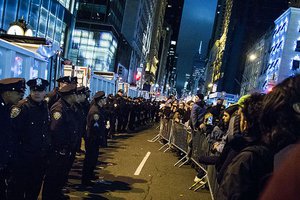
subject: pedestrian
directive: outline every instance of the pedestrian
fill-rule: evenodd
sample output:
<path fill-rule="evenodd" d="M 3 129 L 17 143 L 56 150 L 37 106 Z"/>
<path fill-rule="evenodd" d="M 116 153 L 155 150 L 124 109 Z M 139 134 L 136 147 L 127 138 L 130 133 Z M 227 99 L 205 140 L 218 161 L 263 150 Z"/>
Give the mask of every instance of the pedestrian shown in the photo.
<path fill-rule="evenodd" d="M 49 160 L 49 165 L 47 169 L 44 182 L 42 195 L 44 200 L 65 199 L 65 198 L 62 192 L 62 189 L 66 181 L 65 177 L 69 172 L 70 161 L 72 157 L 72 150 L 77 148 L 77 142 L 80 137 L 78 124 L 75 111 L 73 107 L 77 100 L 76 95 L 76 87 L 73 83 L 65 86 L 58 90 L 59 94 L 62 97 L 51 107 L 50 114 L 50 125 L 49 129 L 51 134 L 52 146 L 51 152 Z"/>
<path fill-rule="evenodd" d="M 102 141 L 106 139 L 105 137 L 106 133 L 106 129 L 109 129 L 109 119 L 104 108 L 105 100 L 105 93 L 102 91 L 100 91 L 95 94 L 94 99 L 91 104 L 91 106 L 87 118 L 87 129 L 86 148 L 87 146 L 85 158 L 83 166 L 82 177 L 82 185 L 90 186 L 94 184 L 92 181 L 94 178 L 94 170 L 97 164 L 99 153 L 99 147 Z"/>
<path fill-rule="evenodd" d="M 46 88 L 49 84 L 48 81 L 40 78 L 28 80 L 27 83 L 30 89 L 30 95 L 25 99 L 20 101 L 17 105 L 12 107 L 10 116 L 12 121 L 13 131 L 17 141 L 17 149 L 16 156 L 12 168 L 12 175 L 9 182 L 8 189 L 8 199 L 16 199 L 20 200 L 24 199 L 29 200 L 37 199 L 40 191 L 46 167 L 47 156 L 50 148 L 50 136 L 48 131 L 49 121 L 49 112 L 47 103 L 44 99 L 46 94 Z"/>
<path fill-rule="evenodd" d="M 11 162 L 14 156 L 14 151 L 16 144 L 16 140 L 14 140 L 12 126 L 10 118 L 10 107 L 18 103 L 18 101 L 22 99 L 24 94 L 25 88 L 25 79 L 21 78 L 8 78 L 0 80 L 0 128 L 1 126 L 0 133 L 0 191 L 0 199 L 6 200 L 7 198 L 6 192 L 7 186 L 7 181 L 9 177 L 9 170 L 11 166 Z"/>

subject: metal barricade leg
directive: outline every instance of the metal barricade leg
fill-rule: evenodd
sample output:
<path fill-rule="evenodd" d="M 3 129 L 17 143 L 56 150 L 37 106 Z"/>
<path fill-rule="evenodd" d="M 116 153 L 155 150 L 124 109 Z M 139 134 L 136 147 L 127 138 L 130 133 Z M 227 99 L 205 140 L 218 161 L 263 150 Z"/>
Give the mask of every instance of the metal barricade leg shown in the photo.
<path fill-rule="evenodd" d="M 169 145 L 169 143 L 164 144 L 162 147 L 160 147 L 158 151 L 162 150 L 163 148 Z"/>
<path fill-rule="evenodd" d="M 173 165 L 176 166 L 185 159 L 187 159 L 187 156 L 185 156 L 182 158 Z"/>
<path fill-rule="evenodd" d="M 186 160 L 178 166 L 179 168 L 184 165 L 191 160 L 187 157 L 186 156 Z"/>
<path fill-rule="evenodd" d="M 160 139 L 160 134 L 157 134 L 155 137 L 150 140 L 146 140 L 149 142 L 153 142 L 151 143 L 158 141 L 156 140 Z"/>
<path fill-rule="evenodd" d="M 206 184 L 205 180 L 207 176 L 208 175 L 204 175 L 201 179 L 193 184 L 189 189 L 190 190 L 196 191 L 200 188 L 204 186 Z M 201 184 L 198 186 L 196 185 Z M 203 180 L 205 181 L 202 181 Z"/>

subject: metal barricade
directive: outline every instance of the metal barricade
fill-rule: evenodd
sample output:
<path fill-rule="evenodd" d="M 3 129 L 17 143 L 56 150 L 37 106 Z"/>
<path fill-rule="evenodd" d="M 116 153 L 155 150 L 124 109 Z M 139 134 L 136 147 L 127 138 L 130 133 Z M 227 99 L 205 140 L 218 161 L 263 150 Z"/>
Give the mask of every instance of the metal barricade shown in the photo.
<path fill-rule="evenodd" d="M 204 132 L 200 130 L 201 131 L 191 131 L 187 130 L 185 126 L 172 120 L 165 119 L 161 119 L 159 129 L 159 134 L 155 136 L 152 140 L 147 140 L 150 142 L 154 142 L 161 138 L 168 142 L 162 146 L 159 150 L 163 149 L 165 147 L 169 147 L 163 152 L 165 152 L 173 146 L 184 153 L 186 155 L 173 165 L 176 166 L 180 163 L 179 168 L 190 160 L 194 163 L 202 170 L 203 170 L 206 175 L 202 177 L 203 181 L 206 178 L 212 200 L 214 200 L 213 192 L 215 189 L 215 170 L 213 165 L 208 167 L 204 165 L 200 164 L 198 160 L 200 156 L 206 156 L 210 155 L 210 147 L 206 136 Z M 192 185 L 189 189 L 196 191 L 204 186 L 205 182 L 203 185 L 201 181 Z"/>
<path fill-rule="evenodd" d="M 183 124 L 177 123 L 175 122 L 173 125 L 172 131 L 171 144 L 181 151 L 185 153 L 186 154 L 188 150 L 188 146 L 187 142 L 188 138 L 188 133 L 186 129 Z"/>

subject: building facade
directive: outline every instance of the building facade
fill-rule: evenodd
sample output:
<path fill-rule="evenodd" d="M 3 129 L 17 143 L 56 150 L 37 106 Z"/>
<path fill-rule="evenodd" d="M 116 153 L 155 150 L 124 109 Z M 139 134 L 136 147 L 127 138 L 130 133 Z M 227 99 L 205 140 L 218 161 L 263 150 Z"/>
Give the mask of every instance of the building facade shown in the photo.
<path fill-rule="evenodd" d="M 163 62 L 162 52 L 163 45 L 166 38 L 164 32 L 165 31 L 167 32 L 171 30 L 167 27 L 165 29 L 163 28 L 164 22 L 165 11 L 167 3 L 167 1 L 165 0 L 159 0 L 161 1 L 157 1 L 155 12 L 153 20 L 153 26 L 151 40 L 149 56 L 147 57 L 145 71 L 145 83 L 148 84 L 153 84 L 156 82 L 155 77 L 156 79 L 156 75 L 160 62 Z"/>
<path fill-rule="evenodd" d="M 299 22 L 300 14 L 300 9 L 291 7 L 284 13 L 280 17 L 275 20 L 275 28 L 273 33 L 271 49 L 267 67 L 265 71 L 265 80 L 263 84 L 261 89 L 265 91 L 269 91 L 274 85 L 280 82 L 288 77 L 300 72 L 300 32 L 299 34 L 300 26 Z"/>
<path fill-rule="evenodd" d="M 206 85 L 213 84 L 215 90 L 220 92 L 225 91 L 229 93 L 236 94 L 240 92 L 243 70 L 244 72 L 244 66 L 247 59 L 246 51 L 266 32 L 278 15 L 282 14 L 282 12 L 288 8 L 291 3 L 290 1 L 274 0 L 258 1 L 244 0 L 246 1 L 230 0 L 226 0 L 225 17 L 222 26 L 223 33 L 218 42 L 218 49 L 217 58 L 211 60 L 210 67 L 213 67 L 212 82 Z"/>
<path fill-rule="evenodd" d="M 164 78 L 159 78 L 164 81 L 161 81 L 157 83 L 160 85 L 164 85 L 162 86 L 163 90 L 164 93 L 168 87 L 169 94 L 176 94 L 177 66 L 177 62 L 178 56 L 176 52 L 180 26 L 181 22 L 182 15 L 184 2 L 183 0 L 168 0 L 167 3 L 168 3 L 166 8 L 165 15 L 165 24 L 170 27 L 171 37 L 170 41 L 166 40 L 169 42 L 169 48 L 167 53 L 166 64 L 164 67 L 164 72 L 160 74 Z"/>
<path fill-rule="evenodd" d="M 268 63 L 269 56 L 273 34 L 273 28 L 270 28 L 265 35 L 262 36 L 247 52 L 247 58 L 245 64 L 243 75 L 242 76 L 241 89 L 240 96 L 254 92 L 260 92 L 259 88 L 261 88 L 265 80 L 264 74 Z"/>
<path fill-rule="evenodd" d="M 93 0 L 80 0 L 78 6 L 78 12 L 76 24 L 73 34 L 72 44 L 69 57 L 75 65 L 82 66 L 87 66 L 96 71 L 105 71 L 103 72 L 112 71 L 116 71 L 118 65 L 116 58 L 118 45 L 120 38 L 125 5 L 125 0 L 115 1 L 105 0 L 101 1 Z"/>
<path fill-rule="evenodd" d="M 130 59 L 129 71 L 128 82 L 132 84 L 136 84 L 138 87 L 142 87 L 142 81 L 144 74 L 141 74 L 141 79 L 137 80 L 136 77 L 138 70 L 140 74 L 144 70 L 146 61 L 150 51 L 150 47 L 152 34 L 153 30 L 153 20 L 155 12 L 155 7 L 158 0 L 131 0 L 126 2 L 122 32 L 132 47 L 132 53 Z"/>
<path fill-rule="evenodd" d="M 76 0 L 19 0 L 2 0 L 0 3 L 0 28 L 3 32 L 7 31 L 11 23 L 19 19 L 23 19 L 29 24 L 33 31 L 33 36 L 45 38 L 50 41 L 56 45 L 61 46 L 63 50 L 63 54 L 66 56 L 68 52 L 70 45 L 71 35 L 74 28 L 75 22 L 76 10 L 75 8 Z"/>

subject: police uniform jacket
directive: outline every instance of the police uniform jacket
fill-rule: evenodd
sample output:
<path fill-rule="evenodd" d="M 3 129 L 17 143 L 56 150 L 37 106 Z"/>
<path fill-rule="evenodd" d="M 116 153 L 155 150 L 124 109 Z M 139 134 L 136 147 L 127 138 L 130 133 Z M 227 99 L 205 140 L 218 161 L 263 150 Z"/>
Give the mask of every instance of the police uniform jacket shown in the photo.
<path fill-rule="evenodd" d="M 61 98 L 51 107 L 50 116 L 51 116 L 50 127 L 50 131 L 52 142 L 53 149 L 61 154 L 70 153 L 72 149 L 76 148 L 78 138 L 80 138 L 78 122 L 77 123 L 76 113 L 74 109 L 65 100 Z"/>
<path fill-rule="evenodd" d="M 0 168 L 6 166 L 10 160 L 12 156 L 13 152 L 13 148 L 15 145 L 13 138 L 11 122 L 10 117 L 10 106 L 6 104 L 5 104 L 4 100 L 3 100 L 0 95 L 0 128 L 1 126 L 0 133 L 0 155 L 1 153 L 0 160 Z"/>
<path fill-rule="evenodd" d="M 105 126 L 108 120 L 107 117 L 105 110 L 95 103 L 92 104 L 87 117 L 87 136 L 89 139 L 93 139 L 100 138 L 105 134 Z"/>
<path fill-rule="evenodd" d="M 51 92 L 48 93 L 45 99 L 48 103 L 48 107 L 51 108 L 54 104 L 55 103 L 60 99 L 60 97 L 58 93 L 58 88 L 54 88 Z"/>
<path fill-rule="evenodd" d="M 16 134 L 18 144 L 17 151 L 17 156 L 21 156 L 20 158 L 29 156 L 32 157 L 41 157 L 45 156 L 48 152 L 50 145 L 50 136 L 48 131 L 49 121 L 50 120 L 48 107 L 46 101 L 43 101 L 39 103 L 33 101 L 30 96 L 25 99 L 20 101 L 17 105 L 12 107 L 10 116 L 12 121 L 14 134 Z"/>

